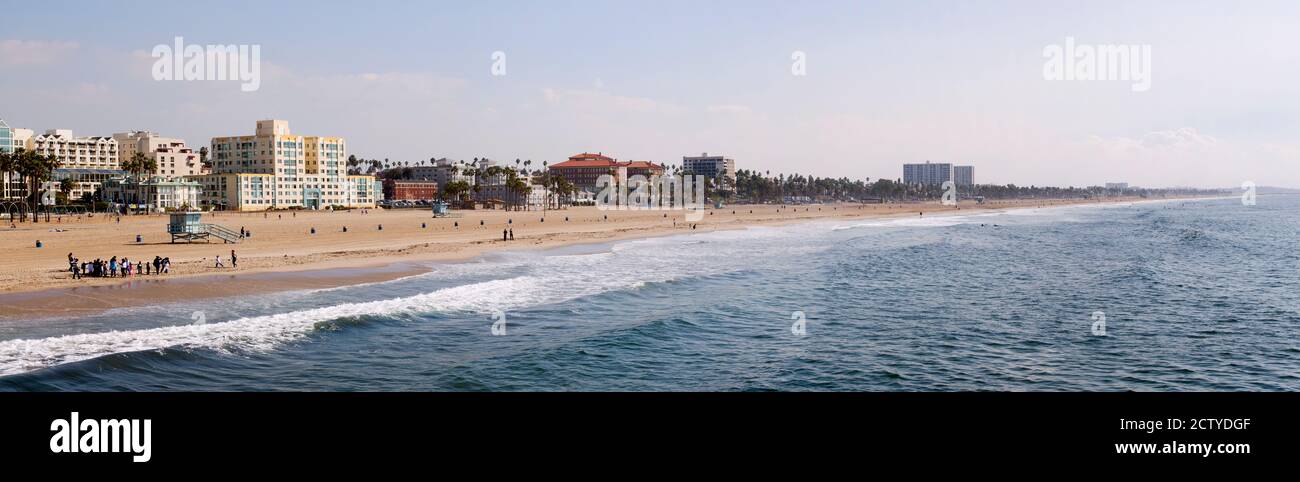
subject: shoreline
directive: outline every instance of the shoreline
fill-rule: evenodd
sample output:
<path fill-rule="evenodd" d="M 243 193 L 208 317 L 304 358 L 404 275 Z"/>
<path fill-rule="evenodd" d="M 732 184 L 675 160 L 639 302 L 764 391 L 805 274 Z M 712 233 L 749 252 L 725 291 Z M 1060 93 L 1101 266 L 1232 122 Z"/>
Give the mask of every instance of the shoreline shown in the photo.
<path fill-rule="evenodd" d="M 925 214 L 949 215 L 968 210 L 988 211 L 1213 198 L 1142 198 L 989 201 L 984 204 L 964 203 L 954 208 L 933 203 L 869 205 L 839 204 L 789 206 L 763 205 L 739 205 L 710 210 L 693 230 L 682 218 L 682 211 L 629 211 L 599 211 L 591 207 L 546 212 L 552 220 L 548 227 L 542 212 L 467 211 L 462 218 L 432 218 L 424 210 L 373 211 L 369 214 L 341 213 L 303 213 L 284 219 L 289 213 L 223 213 L 214 217 L 217 223 L 233 220 L 253 225 L 255 237 L 246 244 L 127 244 L 136 251 L 160 245 L 188 252 L 222 252 L 233 248 L 242 252 L 239 270 L 214 271 L 205 267 L 208 258 L 193 259 L 172 255 L 175 274 L 72 280 L 65 270 L 45 270 L 45 283 L 16 283 L 0 277 L 0 320 L 85 316 L 123 307 L 303 290 L 336 288 L 366 283 L 382 282 L 427 273 L 431 263 L 468 261 L 495 252 L 542 250 L 697 232 L 743 229 L 753 226 L 777 226 L 821 220 L 901 218 Z M 366 242 L 349 251 L 357 243 L 323 239 L 312 249 L 303 250 L 305 231 L 323 219 L 341 220 L 364 217 L 406 228 L 387 228 L 394 239 L 385 238 L 383 229 L 354 235 Z M 501 241 L 494 230 L 517 228 L 522 231 L 514 241 Z M 270 232 L 269 252 L 283 251 L 282 256 L 267 256 L 268 249 L 259 249 L 263 230 Z M 165 218 L 143 215 L 135 224 L 151 225 Z M 121 227 L 117 222 L 91 221 L 90 229 L 108 227 Z M 72 223 L 42 223 L 35 228 L 79 226 Z M 8 237 L 0 237 L 0 248 L 14 249 Z M 103 236 L 92 235 L 92 242 L 103 245 Z M 288 229 L 270 231 L 268 222 Z M 58 249 L 45 252 L 60 257 Z M 530 218 L 536 222 L 514 222 Z M 470 224 L 481 220 L 483 227 Z M 417 222 L 427 227 L 414 228 Z M 338 239 L 349 235 L 336 233 Z"/>

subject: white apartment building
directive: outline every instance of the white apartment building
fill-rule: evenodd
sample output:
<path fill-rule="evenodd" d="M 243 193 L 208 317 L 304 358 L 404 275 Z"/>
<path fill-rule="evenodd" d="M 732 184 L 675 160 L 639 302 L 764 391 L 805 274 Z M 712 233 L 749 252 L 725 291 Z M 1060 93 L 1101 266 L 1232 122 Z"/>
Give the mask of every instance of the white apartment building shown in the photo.
<path fill-rule="evenodd" d="M 108 136 L 75 137 L 70 129 L 51 129 L 42 134 L 33 136 L 27 141 L 28 149 L 40 155 L 54 157 L 61 162 L 51 178 L 57 181 L 64 179 L 73 179 L 75 187 L 69 195 L 70 199 L 79 199 L 97 192 L 105 180 L 111 177 L 124 174 L 120 169 L 119 147 L 116 140 Z"/>
<path fill-rule="evenodd" d="M 162 137 L 155 133 L 144 131 L 135 131 L 113 135 L 119 146 L 119 160 L 129 160 L 137 153 L 141 153 L 157 162 L 158 168 L 150 175 L 155 177 L 172 178 L 197 175 L 205 173 L 198 153 L 188 147 L 183 139 Z"/>
<path fill-rule="evenodd" d="M 213 138 L 211 142 L 212 173 L 187 176 L 205 187 L 199 204 L 216 209 L 255 210 L 298 208 L 319 209 L 334 207 L 374 207 L 382 197 L 382 185 L 372 176 L 347 175 L 346 166 L 346 140 L 341 137 L 300 136 L 292 133 L 287 121 L 279 120 L 258 120 L 255 135 Z"/>
<path fill-rule="evenodd" d="M 682 170 L 724 182 L 726 186 L 734 186 L 736 182 L 736 168 L 735 161 L 724 156 L 712 155 L 704 153 L 699 157 L 683 157 Z"/>
<path fill-rule="evenodd" d="M 103 182 L 103 197 L 105 201 L 128 205 L 148 205 L 153 210 L 169 210 L 196 209 L 200 207 L 200 196 L 202 192 L 202 185 L 197 182 L 180 179 L 171 179 L 160 177 L 153 177 L 139 181 L 134 179 L 116 178 Z"/>
<path fill-rule="evenodd" d="M 88 137 L 74 137 L 71 130 L 61 129 L 52 129 L 31 139 L 32 150 L 41 155 L 54 156 L 61 162 L 60 169 L 119 169 L 119 154 L 117 141 L 111 137 L 100 136 Z"/>

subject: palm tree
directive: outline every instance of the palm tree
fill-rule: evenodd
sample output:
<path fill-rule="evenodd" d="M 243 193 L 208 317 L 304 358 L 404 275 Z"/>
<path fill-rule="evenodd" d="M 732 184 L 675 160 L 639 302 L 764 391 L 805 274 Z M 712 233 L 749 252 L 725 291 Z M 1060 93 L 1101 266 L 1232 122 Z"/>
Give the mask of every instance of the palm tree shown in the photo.
<path fill-rule="evenodd" d="M 6 183 L 0 187 L 0 193 L 4 193 L 6 200 L 8 197 L 8 192 L 9 174 L 15 170 L 16 155 L 8 152 L 0 152 L 0 182 Z"/>
<path fill-rule="evenodd" d="M 60 181 L 59 188 L 60 193 L 63 194 L 66 204 L 70 201 L 69 197 L 71 192 L 76 189 L 77 183 L 70 178 L 65 178 Z"/>
<path fill-rule="evenodd" d="M 33 217 L 33 223 L 39 220 L 35 209 L 39 204 L 38 198 L 41 185 L 52 177 L 53 172 L 61 163 L 55 156 L 44 156 L 31 151 L 20 151 L 14 169 L 26 180 L 28 191 L 28 205 Z"/>
<path fill-rule="evenodd" d="M 531 185 L 522 179 L 517 177 L 512 177 L 508 183 L 509 188 L 516 196 L 516 209 L 521 210 L 526 210 L 526 203 L 527 199 L 526 195 L 531 189 Z"/>
<path fill-rule="evenodd" d="M 139 189 L 143 181 L 144 174 L 148 173 L 151 174 L 157 171 L 157 163 L 156 159 L 148 157 L 140 152 L 136 152 L 132 157 L 127 160 L 121 162 L 121 168 L 131 174 L 134 178 L 136 190 L 135 202 L 139 203 Z M 131 211 L 128 209 L 128 216 Z"/>

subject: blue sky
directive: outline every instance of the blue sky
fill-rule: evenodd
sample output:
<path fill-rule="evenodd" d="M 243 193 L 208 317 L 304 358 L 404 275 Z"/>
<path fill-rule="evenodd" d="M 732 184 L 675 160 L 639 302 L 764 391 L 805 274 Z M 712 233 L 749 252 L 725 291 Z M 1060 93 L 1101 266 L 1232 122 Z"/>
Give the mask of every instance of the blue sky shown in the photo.
<path fill-rule="evenodd" d="M 251 132 L 255 119 L 286 118 L 297 133 L 348 136 L 353 155 L 411 161 L 438 157 L 551 160 L 591 149 L 624 158 L 671 162 L 704 151 L 734 156 L 742 168 L 832 176 L 899 178 L 903 162 L 941 161 L 975 165 L 978 182 L 1073 185 L 1126 181 L 1144 185 L 1234 186 L 1246 180 L 1300 187 L 1300 8 L 1297 2 L 999 2 L 959 1 L 907 2 L 632 1 L 340 2 L 50 2 L 37 9 L 7 0 L 0 3 L 11 16 L 0 36 L 1 116 L 17 128 L 72 128 L 81 136 L 145 128 L 203 145 L 212 137 Z M 178 36 L 196 44 L 258 44 L 262 50 L 262 87 L 246 94 L 231 82 L 157 82 L 150 77 L 150 50 Z M 1152 46 L 1151 91 L 1134 93 L 1126 81 L 1064 82 L 1043 80 L 1044 46 L 1063 43 L 1068 36 L 1083 44 L 1141 44 Z M 793 51 L 807 53 L 807 76 L 790 75 Z M 492 51 L 507 54 L 507 76 L 491 76 Z"/>

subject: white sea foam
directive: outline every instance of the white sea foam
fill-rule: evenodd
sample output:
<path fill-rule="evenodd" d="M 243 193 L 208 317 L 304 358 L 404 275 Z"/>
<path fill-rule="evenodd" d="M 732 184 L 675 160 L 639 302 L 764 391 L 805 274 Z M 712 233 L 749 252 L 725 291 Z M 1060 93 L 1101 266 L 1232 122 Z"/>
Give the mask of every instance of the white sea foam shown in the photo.
<path fill-rule="evenodd" d="M 669 246 L 664 240 L 648 240 L 653 249 L 564 256 L 541 256 L 534 254 L 507 256 L 505 261 L 492 263 L 473 263 L 449 270 L 459 274 L 505 273 L 511 277 L 449 287 L 418 295 L 248 317 L 200 325 L 169 326 L 137 330 L 76 334 L 38 339 L 19 339 L 0 342 L 0 375 L 8 375 L 118 353 L 178 347 L 220 350 L 269 350 L 309 335 L 322 323 L 371 316 L 380 317 L 439 313 L 488 313 L 496 310 L 507 311 L 558 303 L 611 291 L 638 289 L 651 282 L 664 282 L 687 276 L 705 275 L 732 268 L 706 252 L 686 252 L 678 257 L 665 258 L 663 248 Z"/>

